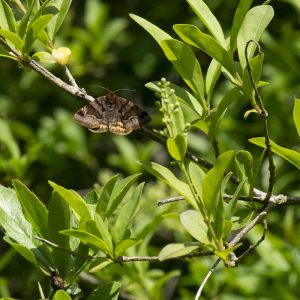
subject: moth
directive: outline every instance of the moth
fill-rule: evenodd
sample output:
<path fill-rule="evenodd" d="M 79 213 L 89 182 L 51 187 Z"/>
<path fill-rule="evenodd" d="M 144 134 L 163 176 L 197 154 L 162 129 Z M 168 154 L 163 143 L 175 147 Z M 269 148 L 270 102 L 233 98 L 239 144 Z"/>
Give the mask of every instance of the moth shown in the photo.
<path fill-rule="evenodd" d="M 96 133 L 109 132 L 120 135 L 126 135 L 146 124 L 151 120 L 149 114 L 133 103 L 125 98 L 120 97 L 111 92 L 106 95 L 96 98 L 95 101 L 91 101 L 85 106 L 77 111 L 74 116 L 74 120 L 81 125 L 86 127 L 91 131 Z"/>

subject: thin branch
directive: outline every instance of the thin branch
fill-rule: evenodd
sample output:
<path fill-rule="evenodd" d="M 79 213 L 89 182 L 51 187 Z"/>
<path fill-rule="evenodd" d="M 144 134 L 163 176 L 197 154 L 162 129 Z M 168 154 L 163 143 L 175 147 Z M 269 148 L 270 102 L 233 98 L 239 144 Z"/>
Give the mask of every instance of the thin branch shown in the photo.
<path fill-rule="evenodd" d="M 271 197 L 275 181 L 275 167 L 273 159 L 273 154 L 271 149 L 271 145 L 268 127 L 268 114 L 265 108 L 264 107 L 263 102 L 257 88 L 252 74 L 248 56 L 248 45 L 249 47 L 250 43 L 254 43 L 257 46 L 259 55 L 263 55 L 259 44 L 254 40 L 249 40 L 246 44 L 245 50 L 245 54 L 247 66 L 247 68 L 251 81 L 251 83 L 255 92 L 255 96 L 256 102 L 261 110 L 260 115 L 263 119 L 264 129 L 265 142 L 267 153 L 269 164 L 269 182 L 268 189 L 265 200 L 266 202 L 269 201 L 270 197 Z"/>
<path fill-rule="evenodd" d="M 199 288 L 198 289 L 197 293 L 195 297 L 195 300 L 201 299 L 200 298 L 201 294 L 204 287 L 206 283 L 217 267 L 221 260 L 219 257 L 219 260 L 218 258 L 208 272 L 201 284 Z"/>
<path fill-rule="evenodd" d="M 63 67 L 66 75 L 69 81 L 69 82 L 72 86 L 77 88 L 80 89 L 78 85 L 77 84 L 75 79 L 66 65 L 63 66 Z"/>
<path fill-rule="evenodd" d="M 267 220 L 265 219 L 262 221 L 263 225 L 263 233 L 259 240 L 254 244 L 250 246 L 247 250 L 238 257 L 237 262 L 241 260 L 246 256 L 248 255 L 257 247 L 264 241 L 267 231 Z"/>

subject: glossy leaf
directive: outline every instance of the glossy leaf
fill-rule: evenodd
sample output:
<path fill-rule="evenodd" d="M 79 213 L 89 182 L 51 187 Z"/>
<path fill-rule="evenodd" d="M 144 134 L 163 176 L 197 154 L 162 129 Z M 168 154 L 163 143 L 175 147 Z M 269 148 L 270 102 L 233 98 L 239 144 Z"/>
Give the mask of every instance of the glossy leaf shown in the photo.
<path fill-rule="evenodd" d="M 1 0 L 0 3 L 0 28 L 16 33 L 16 24 L 12 9 L 4 0 Z"/>
<path fill-rule="evenodd" d="M 235 160 L 236 172 L 241 183 L 243 180 L 245 183 L 243 190 L 246 195 L 249 195 L 250 190 L 250 185 L 253 179 L 253 161 L 251 153 L 247 151 L 242 150 L 237 152 L 235 156 Z"/>
<path fill-rule="evenodd" d="M 30 19 L 33 13 L 35 7 L 38 1 L 32 1 L 32 2 L 29 8 L 26 12 L 25 14 L 22 18 L 19 24 L 18 29 L 18 34 L 21 38 L 21 40 L 24 36 L 26 31 L 27 31 L 27 27 Z"/>
<path fill-rule="evenodd" d="M 110 197 L 107 208 L 106 217 L 108 218 L 116 209 L 128 191 L 133 185 L 141 174 L 136 174 L 129 176 L 116 182 L 112 191 Z"/>
<path fill-rule="evenodd" d="M 140 162 L 140 163 L 145 170 L 152 174 L 160 180 L 164 182 L 168 185 L 173 188 L 181 195 L 195 208 L 197 208 L 197 204 L 192 193 L 191 192 L 189 186 L 184 182 L 180 180 L 167 168 L 163 166 L 153 162 Z"/>
<path fill-rule="evenodd" d="M 129 248 L 137 245 L 141 243 L 142 241 L 141 239 L 137 239 L 129 238 L 131 239 L 126 239 L 121 241 L 116 247 L 114 253 L 116 257 L 120 256 L 120 255 L 124 254 L 125 251 Z"/>
<path fill-rule="evenodd" d="M 183 161 L 185 157 L 185 155 L 187 148 L 187 137 L 182 134 L 178 134 L 175 138 L 169 137 L 167 140 L 167 148 L 169 153 L 172 157 L 174 159 L 177 161 Z"/>
<path fill-rule="evenodd" d="M 200 0 L 187 0 L 187 1 L 192 8 L 206 27 L 215 38 L 218 42 L 218 43 L 224 47 L 226 46 L 226 44 L 223 31 L 217 19 L 210 10 L 208 6 L 206 5 L 204 1 Z"/>
<path fill-rule="evenodd" d="M 218 158 L 213 168 L 209 170 L 203 182 L 203 201 L 206 208 L 209 214 L 213 214 L 218 200 L 221 184 L 223 180 L 224 174 L 231 164 L 234 157 L 235 151 L 231 150 L 221 154 Z"/>
<path fill-rule="evenodd" d="M 81 221 L 84 221 L 92 218 L 90 211 L 87 205 L 83 199 L 79 194 L 72 190 L 65 189 L 64 187 L 58 185 L 53 182 L 49 181 L 49 183 L 54 190 L 66 201 L 77 214 L 80 217 Z"/>
<path fill-rule="evenodd" d="M 103 220 L 101 216 L 97 213 L 95 213 L 95 221 L 88 220 L 90 221 L 87 221 L 92 223 L 95 222 L 96 230 L 97 231 L 91 231 L 91 233 L 101 237 L 108 246 L 110 252 L 114 251 L 113 250 L 113 243 L 111 234 L 109 228 L 108 220 L 104 221 Z"/>
<path fill-rule="evenodd" d="M 81 242 L 89 246 L 90 247 L 92 247 L 102 251 L 106 254 L 111 254 L 110 251 L 109 246 L 101 239 L 97 236 L 93 234 L 89 233 L 85 231 L 79 230 L 74 230 L 76 229 L 72 230 L 65 230 L 61 231 L 61 233 L 66 235 L 74 237 L 80 239 Z"/>
<path fill-rule="evenodd" d="M 91 295 L 86 299 L 89 300 L 100 300 L 98 299 L 105 300 L 116 300 L 118 299 L 119 291 L 120 293 L 121 284 L 118 282 L 112 281 L 114 282 L 103 283 L 95 290 L 91 293 Z"/>
<path fill-rule="evenodd" d="M 54 243 L 58 245 L 63 249 L 70 250 L 70 237 L 69 237 L 58 232 L 62 230 L 70 229 L 71 225 L 71 214 L 69 206 L 67 202 L 57 193 L 53 192 L 50 199 L 49 208 L 48 218 L 49 230 L 49 240 Z M 53 249 L 52 254 L 53 259 L 61 277 L 67 279 L 70 272 L 70 268 L 72 264 L 73 259 L 70 254 L 63 251 L 59 249 Z"/>
<path fill-rule="evenodd" d="M 24 215 L 27 220 L 32 226 L 37 233 L 42 237 L 48 237 L 49 233 L 48 232 L 48 213 L 47 209 L 43 203 L 38 199 L 36 195 L 27 188 L 24 184 L 17 180 L 13 180 L 13 185 L 16 192 L 19 200 L 21 204 Z"/>
<path fill-rule="evenodd" d="M 47 14 L 49 15 L 44 15 L 35 20 L 29 27 L 28 30 L 26 34 L 23 50 L 26 53 L 28 53 L 36 39 L 37 39 L 39 35 L 45 28 L 50 21 L 53 16 L 52 14 Z"/>
<path fill-rule="evenodd" d="M 221 72 L 221 65 L 217 60 L 213 59 L 212 60 L 209 65 L 206 76 L 205 81 L 205 85 L 207 96 L 207 101 L 210 102 L 215 85 L 217 81 L 220 76 Z"/>
<path fill-rule="evenodd" d="M 22 51 L 23 47 L 23 42 L 22 40 L 16 33 L 12 32 L 2 29 L 0 29 L 0 35 L 13 45 L 17 50 Z"/>
<path fill-rule="evenodd" d="M 254 57 L 250 60 L 250 64 L 252 77 L 254 81 L 255 86 L 258 86 L 259 81 L 261 77 L 262 68 L 264 57 L 263 53 Z M 250 78 L 249 72 L 247 68 L 244 70 L 243 77 L 243 90 L 246 96 L 247 96 L 251 99 L 254 98 L 254 90 L 252 82 Z"/>
<path fill-rule="evenodd" d="M 69 296 L 68 292 L 67 294 L 64 290 L 60 290 L 56 291 L 52 299 L 55 300 L 71 300 L 73 299 Z"/>
<path fill-rule="evenodd" d="M 202 185 L 206 174 L 205 173 L 198 164 L 195 163 L 191 161 L 188 166 L 189 174 L 190 177 L 194 187 L 196 191 L 198 196 L 202 199 Z"/>
<path fill-rule="evenodd" d="M 94 273 L 99 271 L 103 269 L 107 266 L 113 263 L 113 260 L 109 258 L 105 257 L 101 257 L 96 259 L 91 262 L 89 271 L 90 273 Z"/>
<path fill-rule="evenodd" d="M 239 58 L 241 64 L 243 69 L 246 67 L 245 51 L 246 43 L 250 40 L 254 40 L 258 43 L 260 39 L 262 34 L 274 16 L 274 12 L 272 7 L 268 5 L 261 5 L 254 7 L 248 11 L 244 19 L 238 34 L 237 39 L 237 46 Z M 248 48 L 248 55 L 251 59 L 257 46 L 253 43 L 251 43 Z"/>
<path fill-rule="evenodd" d="M 57 12 L 53 17 L 49 23 L 47 27 L 47 30 L 49 37 L 54 45 L 55 37 L 63 22 L 67 14 L 72 1 L 73 0 L 50 0 L 48 4 L 47 3 L 47 7 L 52 6 L 56 7 L 57 8 Z"/>
<path fill-rule="evenodd" d="M 198 241 L 204 244 L 208 244 L 209 242 L 207 235 L 207 230 L 208 232 L 207 226 L 203 219 L 203 218 L 200 213 L 194 210 L 187 210 L 180 214 L 180 219 L 183 226 L 191 236 L 195 238 Z"/>
<path fill-rule="evenodd" d="M 198 245 L 194 243 L 185 243 L 187 244 L 181 243 L 176 243 L 172 244 L 169 244 L 164 247 L 163 248 L 160 252 L 159 255 L 159 260 L 162 261 L 173 258 L 175 258 L 190 254 L 192 252 L 198 249 L 202 245 L 198 244 Z"/>
<path fill-rule="evenodd" d="M 183 41 L 201 49 L 211 56 L 211 57 L 220 62 L 223 68 L 224 67 L 233 77 L 235 73 L 233 66 L 233 61 L 229 55 L 226 49 L 221 46 L 214 38 L 202 32 L 201 32 L 199 28 L 193 25 L 187 24 L 177 24 L 173 26 L 173 27 L 177 34 L 181 37 Z"/>
<path fill-rule="evenodd" d="M 245 16 L 252 4 L 253 0 L 240 0 L 234 16 L 233 21 L 230 37 L 230 52 L 233 54 L 236 48 L 236 42 L 238 33 L 244 20 Z"/>
<path fill-rule="evenodd" d="M 172 39 L 172 37 L 153 24 L 142 18 L 131 14 L 130 16 L 141 26 L 150 33 L 160 46 L 168 59 L 173 64 L 177 71 L 186 83 L 194 92 L 201 101 L 204 101 L 204 82 L 200 65 L 193 52 L 188 46 L 181 42 L 175 39 Z"/>
<path fill-rule="evenodd" d="M 97 212 L 102 218 L 103 219 L 106 215 L 107 208 L 112 191 L 118 179 L 118 175 L 116 175 L 109 179 L 109 180 L 102 189 L 96 206 L 95 212 Z"/>
<path fill-rule="evenodd" d="M 295 99 L 293 113 L 293 117 L 294 121 L 298 134 L 299 138 L 300 136 L 300 99 Z"/>
<path fill-rule="evenodd" d="M 290 149 L 279 146 L 279 145 L 272 141 L 269 142 L 271 142 L 271 146 L 272 152 L 273 152 L 280 156 L 294 165 L 299 169 L 300 169 L 300 153 Z M 262 137 L 256 137 L 258 138 L 253 138 L 249 140 L 250 142 L 263 148 L 266 148 L 265 143 L 265 139 Z"/>
<path fill-rule="evenodd" d="M 145 183 L 140 183 L 135 189 L 132 195 L 127 201 L 118 213 L 117 218 L 114 224 L 112 231 L 113 238 L 116 244 L 119 244 L 124 238 L 127 230 L 129 229 L 135 215 L 138 209 L 138 207 L 144 184 Z"/>

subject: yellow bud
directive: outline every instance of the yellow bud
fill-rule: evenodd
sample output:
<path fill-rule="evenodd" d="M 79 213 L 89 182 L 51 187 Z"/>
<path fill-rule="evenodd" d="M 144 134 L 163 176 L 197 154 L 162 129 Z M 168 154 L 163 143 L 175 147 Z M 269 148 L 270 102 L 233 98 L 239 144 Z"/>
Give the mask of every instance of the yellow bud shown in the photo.
<path fill-rule="evenodd" d="M 65 65 L 69 62 L 71 55 L 71 50 L 69 48 L 65 47 L 60 47 L 52 50 L 52 55 L 57 63 L 61 65 Z"/>

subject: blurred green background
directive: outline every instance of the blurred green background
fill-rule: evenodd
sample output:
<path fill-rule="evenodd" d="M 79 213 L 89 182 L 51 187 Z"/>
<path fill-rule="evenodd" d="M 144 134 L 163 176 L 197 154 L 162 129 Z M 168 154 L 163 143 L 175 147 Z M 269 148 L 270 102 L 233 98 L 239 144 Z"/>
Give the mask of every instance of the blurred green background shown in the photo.
<path fill-rule="evenodd" d="M 30 70 L 20 68 L 12 61 L 0 58 L 0 183 L 9 187 L 13 178 L 19 178 L 47 203 L 51 189 L 46 181 L 51 180 L 68 188 L 79 190 L 89 189 L 97 182 L 101 184 L 112 174 L 120 173 L 125 176 L 141 170 L 136 160 L 153 160 L 167 165 L 170 160 L 164 149 L 137 131 L 126 138 L 109 134 L 94 134 L 74 123 L 71 116 L 84 104 L 65 93 Z M 56 42 L 56 46 L 66 46 L 72 49 L 72 59 L 69 66 L 79 85 L 95 96 L 104 95 L 108 90 L 127 89 L 117 93 L 121 96 L 127 97 L 145 108 L 153 116 L 152 126 L 158 129 L 161 125 L 159 114 L 154 104 L 157 99 L 152 92 L 145 88 L 144 84 L 164 77 L 176 84 L 183 85 L 158 46 L 149 35 L 129 18 L 128 13 L 137 14 L 157 25 L 175 37 L 171 26 L 176 23 L 190 23 L 202 25 L 184 0 L 161 1 L 132 0 L 112 1 L 90 0 L 86 1 L 74 1 Z M 205 287 L 203 299 L 299 299 L 300 270 L 299 207 L 288 207 L 269 215 L 269 233 L 265 242 L 236 269 L 219 268 Z M 300 5 L 298 0 L 275 1 L 269 3 L 274 7 L 275 16 L 262 40 L 265 61 L 262 79 L 270 83 L 262 89 L 263 99 L 270 116 L 270 134 L 272 139 L 281 145 L 299 151 L 299 141 L 292 119 L 293 99 L 300 96 Z M 96 276 L 101 280 L 120 280 L 126 288 L 121 294 L 121 299 L 193 299 L 198 286 L 213 262 L 211 258 L 203 258 L 189 261 L 167 262 L 161 264 L 135 263 L 111 267 Z M 148 181 L 140 214 L 136 223 L 137 231 L 157 227 L 155 236 L 147 236 L 145 247 L 148 254 L 157 255 L 159 249 L 171 241 L 188 240 L 175 221 L 162 221 L 161 213 L 180 210 L 180 204 L 161 209 L 156 206 L 156 200 L 173 195 L 171 191 L 145 173 L 141 179 Z M 48 279 L 0 241 L 0 296 L 11 296 L 23 299 L 37 299 L 37 282 L 49 287 Z M 224 119 L 218 137 L 222 151 L 229 149 L 246 149 L 259 156 L 259 149 L 247 142 L 249 138 L 262 135 L 262 127 L 256 116 L 251 115 L 245 120 L 242 115 L 250 108 L 248 103 L 240 102 L 231 107 Z M 274 192 L 300 196 L 299 173 L 295 168 L 276 156 L 277 180 Z M 211 0 L 207 3 L 222 25 L 225 32 L 229 32 L 238 1 Z M 212 150 L 205 137 L 196 132 L 189 137 L 193 150 L 205 158 L 212 160 Z M 230 84 L 223 78 L 219 83 L 213 101 L 217 102 Z M 205 71 L 210 61 L 208 55 L 195 51 Z M 262 171 L 259 188 L 264 189 L 268 180 L 266 164 Z M 87 291 L 95 286 L 88 280 L 82 279 L 82 287 Z M 249 234 L 249 241 L 258 240 L 260 228 Z M 60 76 L 64 76 L 60 68 L 49 65 L 51 71 Z M 253 5 L 263 3 L 255 0 Z M 182 273 L 171 273 L 173 269 Z"/>

